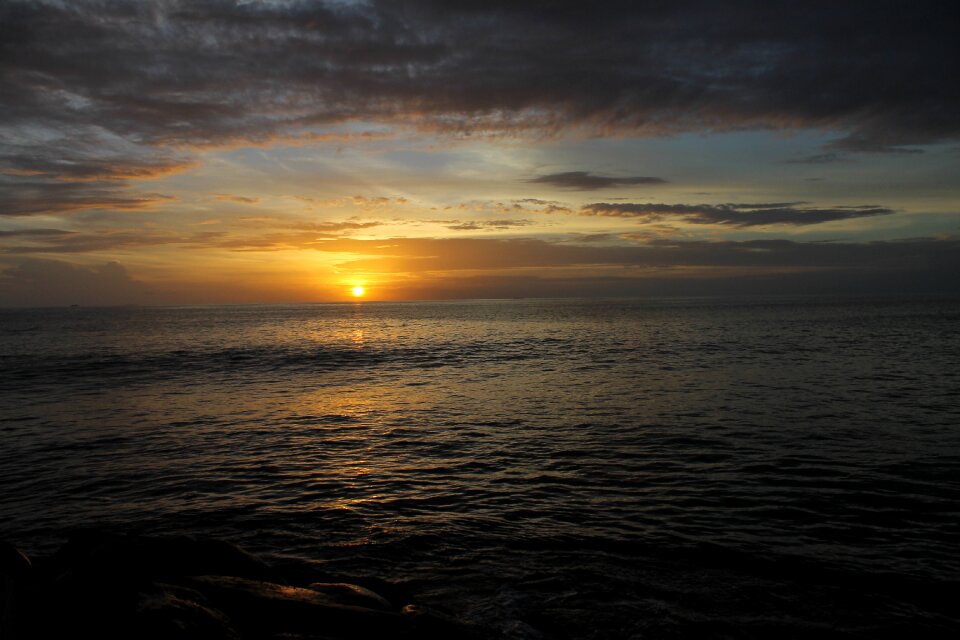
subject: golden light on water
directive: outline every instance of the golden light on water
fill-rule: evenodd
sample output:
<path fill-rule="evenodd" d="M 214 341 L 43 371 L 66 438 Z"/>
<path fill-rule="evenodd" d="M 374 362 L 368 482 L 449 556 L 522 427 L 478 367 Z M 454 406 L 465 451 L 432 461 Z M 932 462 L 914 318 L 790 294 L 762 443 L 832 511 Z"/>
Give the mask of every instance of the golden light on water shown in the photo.
<path fill-rule="evenodd" d="M 364 287 L 357 285 L 359 286 L 354 286 L 352 289 L 352 295 L 355 297 L 361 297 L 365 294 L 365 290 Z"/>

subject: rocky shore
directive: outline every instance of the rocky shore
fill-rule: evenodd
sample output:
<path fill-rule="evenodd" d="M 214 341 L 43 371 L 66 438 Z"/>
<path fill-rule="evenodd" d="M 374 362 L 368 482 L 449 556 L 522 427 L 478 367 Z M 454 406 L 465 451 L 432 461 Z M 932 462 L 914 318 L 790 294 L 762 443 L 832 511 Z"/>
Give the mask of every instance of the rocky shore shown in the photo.
<path fill-rule="evenodd" d="M 14 546 L 0 542 L 0 639 L 9 640 L 79 637 L 161 640 L 326 640 L 378 638 L 432 640 L 488 638 L 494 635 L 418 604 L 398 585 L 379 580 L 344 580 L 298 568 L 272 565 L 223 540 L 186 537 L 147 537 L 87 531 L 73 534 L 55 554 L 31 560 Z"/>

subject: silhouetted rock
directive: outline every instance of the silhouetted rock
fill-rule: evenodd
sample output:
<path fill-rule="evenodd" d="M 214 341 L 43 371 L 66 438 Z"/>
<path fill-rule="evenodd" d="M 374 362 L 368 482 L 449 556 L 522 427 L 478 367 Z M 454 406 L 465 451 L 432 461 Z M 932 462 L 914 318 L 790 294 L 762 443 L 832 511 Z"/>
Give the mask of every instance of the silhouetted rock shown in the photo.
<path fill-rule="evenodd" d="M 348 637 L 375 638 L 387 634 L 406 638 L 410 625 L 401 613 L 377 610 L 340 603 L 335 597 L 309 589 L 223 576 L 200 576 L 192 580 L 198 589 L 209 596 L 210 600 L 244 627 L 263 634 L 272 629 L 289 632 L 306 632 L 316 630 L 335 637 Z"/>
<path fill-rule="evenodd" d="M 32 572 L 32 563 L 24 553 L 12 545 L 4 541 L 0 541 L 0 638 L 13 637 L 19 633 L 20 624 L 23 619 L 22 615 L 24 594 Z"/>
<path fill-rule="evenodd" d="M 0 575 L 18 578 L 23 576 L 29 572 L 32 566 L 30 559 L 21 551 L 6 541 L 0 541 Z"/>
<path fill-rule="evenodd" d="M 366 607 L 371 609 L 388 610 L 395 608 L 390 602 L 379 594 L 367 588 L 358 585 L 345 583 L 332 583 L 316 582 L 308 585 L 309 589 L 332 597 L 343 604 Z"/>
<path fill-rule="evenodd" d="M 210 574 L 234 576 L 255 579 L 268 579 L 271 575 L 271 567 L 257 557 L 228 542 L 218 539 L 183 536 L 169 537 L 147 537 L 82 530 L 72 534 L 65 545 L 53 557 L 53 562 L 115 576 L 153 576 Z"/>
<path fill-rule="evenodd" d="M 198 591 L 175 585 L 155 584 L 153 590 L 148 589 L 140 592 L 135 614 L 136 624 L 136 637 L 145 640 L 239 640 L 240 636 L 232 626 L 231 620 L 221 611 L 209 605 L 204 595 Z"/>
<path fill-rule="evenodd" d="M 309 588 L 289 584 L 281 572 L 237 547 L 224 541 L 183 537 L 155 538 L 85 531 L 73 536 L 59 551 L 33 569 L 28 559 L 13 547 L 0 545 L 0 574 L 3 578 L 4 615 L 0 638 L 10 640 L 89 636 L 102 640 L 134 638 L 149 640 L 247 640 L 376 638 L 434 640 L 481 638 L 477 630 L 449 617 L 415 606 L 398 606 L 372 589 L 342 581 L 309 580 Z"/>

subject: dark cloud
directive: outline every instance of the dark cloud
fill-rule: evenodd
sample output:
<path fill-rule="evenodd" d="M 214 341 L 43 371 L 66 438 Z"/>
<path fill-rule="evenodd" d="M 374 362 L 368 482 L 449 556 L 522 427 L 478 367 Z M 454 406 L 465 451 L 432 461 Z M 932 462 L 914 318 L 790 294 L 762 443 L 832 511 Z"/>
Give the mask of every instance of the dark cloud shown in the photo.
<path fill-rule="evenodd" d="M 180 2 L 9 0 L 0 4 L 0 170 L 0 215 L 27 215 L 96 207 L 137 209 L 158 199 L 124 189 L 126 181 L 160 176 L 189 167 L 193 150 L 222 145 L 264 143 L 282 136 L 328 136 L 332 125 L 355 121 L 413 126 L 456 134 L 510 134 L 525 130 L 548 135 L 572 130 L 605 135 L 659 135 L 677 132 L 813 128 L 837 134 L 830 151 L 813 162 L 850 152 L 916 151 L 916 145 L 960 139 L 960 44 L 950 3 L 920 0 L 907 5 L 889 0 L 858 4 L 819 1 L 786 3 L 688 1 L 647 3 L 611 0 L 600 9 L 581 0 L 460 2 L 373 0 L 366 2 L 238 2 L 231 0 Z M 570 172 L 534 179 L 554 186 L 588 189 L 654 182 Z"/>
<path fill-rule="evenodd" d="M 848 155 L 834 152 L 815 154 L 799 158 L 796 158 L 785 161 L 788 164 L 820 164 L 841 163 L 850 162 L 851 160 Z"/>
<path fill-rule="evenodd" d="M 91 124 L 86 131 L 61 131 L 54 127 L 35 126 L 6 127 L 0 123 L 0 215 L 30 215 L 68 212 L 90 208 L 135 209 L 150 205 L 166 198 L 154 193 L 134 193 L 129 187 L 129 181 L 155 179 L 194 167 L 194 161 L 185 155 L 144 146 L 105 131 Z"/>
<path fill-rule="evenodd" d="M 571 233 L 567 234 L 570 242 L 579 243 L 588 243 L 601 242 L 608 243 L 621 239 L 617 234 L 603 233 L 588 234 L 582 233 Z"/>
<path fill-rule="evenodd" d="M 25 216 L 43 214 L 56 214 L 88 209 L 106 209 L 137 210 L 147 208 L 171 200 L 167 195 L 131 191 L 124 183 L 115 181 L 96 181 L 70 182 L 0 177 L 0 216 Z"/>
<path fill-rule="evenodd" d="M 827 222 L 893 214 L 893 209 L 873 205 L 836 207 L 824 207 L 801 206 L 805 203 L 778 203 L 699 205 L 684 204 L 628 203 L 594 203 L 583 206 L 579 215 L 624 218 L 635 218 L 650 222 L 674 219 L 693 224 L 712 224 L 739 227 L 778 225 L 805 226 Z"/>
<path fill-rule="evenodd" d="M 647 238 L 641 244 L 599 245 L 581 237 L 583 244 L 533 239 L 464 239 L 398 238 L 383 240 L 335 239 L 312 241 L 311 248 L 343 255 L 342 267 L 374 273 L 416 273 L 412 286 L 402 279 L 390 286 L 406 298 L 572 295 L 714 295 L 734 293 L 960 293 L 960 237 L 862 243 L 840 242 L 794 242 L 785 240 L 697 241 Z M 124 304 L 150 301 L 150 290 L 116 263 L 84 265 L 52 260 L 22 259 L 0 268 L 0 305 Z M 216 234 L 207 234 L 209 243 L 217 242 Z"/>
<path fill-rule="evenodd" d="M 367 208 L 390 207 L 407 204 L 409 200 L 403 197 L 386 197 L 382 196 L 374 197 L 370 197 L 359 195 L 355 195 L 350 199 L 354 205 Z"/>
<path fill-rule="evenodd" d="M 211 231 L 184 233 L 150 229 L 108 229 L 96 231 L 74 232 L 51 229 L 24 230 L 0 232 L 0 253 L 9 255 L 42 254 L 79 254 L 110 250 L 166 245 L 174 245 L 186 248 L 199 249 L 219 248 L 240 251 L 269 251 L 314 249 L 319 242 L 341 237 L 352 231 L 368 229 L 383 224 L 377 221 L 358 222 L 354 221 L 310 223 L 265 219 L 264 229 L 256 233 L 237 231 Z M 255 223 L 249 226 L 261 226 Z"/>
<path fill-rule="evenodd" d="M 535 239 L 483 239 L 394 238 L 386 240 L 339 239 L 317 242 L 313 248 L 323 251 L 371 256 L 363 259 L 348 259 L 341 267 L 362 271 L 384 273 L 572 267 L 636 267 L 667 269 L 682 267 L 795 270 L 802 269 L 860 269 L 894 271 L 934 271 L 945 274 L 960 266 L 960 239 L 954 238 L 940 240 L 926 239 L 863 243 L 837 242 L 796 242 L 785 240 L 721 241 L 695 241 L 668 239 L 651 239 L 632 245 L 582 245 Z"/>
<path fill-rule="evenodd" d="M 526 181 L 530 183 L 545 184 L 562 188 L 577 190 L 594 190 L 613 187 L 637 185 L 655 185 L 664 184 L 668 181 L 661 178 L 653 177 L 612 177 L 596 175 L 581 171 L 573 171 L 544 175 Z"/>
<path fill-rule="evenodd" d="M 460 221 L 452 221 L 446 228 L 459 231 L 492 230 L 501 230 L 532 225 L 534 221 L 521 219 L 504 219 L 502 220 L 491 220 L 469 221 L 464 222 Z"/>
<path fill-rule="evenodd" d="M 347 221 L 334 221 L 314 223 L 291 223 L 290 227 L 295 229 L 326 233 L 336 233 L 346 231 L 369 229 L 375 227 L 380 226 L 384 223 L 380 221 L 363 221 L 349 220 Z"/>
<path fill-rule="evenodd" d="M 595 275 L 484 275 L 463 277 L 456 274 L 385 285 L 396 297 L 404 299 L 465 299 L 571 297 L 665 297 L 692 296 L 708 298 L 719 296 L 850 295 L 888 296 L 892 293 L 939 295 L 960 295 L 960 285 L 945 272 L 851 270 L 809 270 L 784 273 L 762 273 L 684 274 L 665 272 L 635 276 L 608 273 Z"/>
<path fill-rule="evenodd" d="M 910 134 L 897 131 L 859 131 L 840 138 L 828 144 L 826 148 L 836 148 L 844 152 L 865 153 L 922 154 L 925 150 L 910 145 L 936 141 L 935 137 L 910 136 Z"/>
<path fill-rule="evenodd" d="M 532 205 L 546 207 L 556 207 L 563 206 L 561 202 L 557 201 L 534 198 L 524 198 L 513 200 L 514 204 L 522 205 Z"/>
<path fill-rule="evenodd" d="M 5 268 L 0 267 L 0 305 L 39 306 L 76 304 L 87 305 L 112 305 L 140 303 L 148 300 L 148 289 L 145 284 L 134 279 L 123 266 L 116 262 L 97 265 L 82 265 L 53 260 L 24 259 Z"/>
<path fill-rule="evenodd" d="M 242 204 L 258 204 L 261 198 L 226 194 L 216 194 L 215 199 L 219 201 L 232 202 Z"/>
<path fill-rule="evenodd" d="M 39 228 L 35 229 L 5 230 L 0 230 L 0 239 L 5 238 L 32 238 L 36 237 L 41 238 L 52 236 L 63 236 L 71 234 L 73 232 L 58 229 L 44 228 Z"/>
<path fill-rule="evenodd" d="M 84 149 L 78 148 L 78 142 L 70 139 L 60 139 L 54 143 L 46 142 L 29 147 L 7 144 L 0 148 L 0 173 L 9 176 L 22 176 L 37 179 L 55 179 L 77 181 L 102 181 L 156 178 L 186 170 L 194 165 L 190 159 L 162 154 L 151 150 L 146 153 L 127 155 L 118 153 L 107 144 Z"/>
<path fill-rule="evenodd" d="M 205 1 L 148 3 L 102 0 L 51 1 L 9 0 L 0 5 L 0 71 L 4 79 L 0 117 L 5 126 L 91 134 L 100 130 L 148 149 L 172 144 L 197 146 L 264 140 L 285 131 L 352 120 L 410 123 L 453 131 L 501 131 L 524 127 L 552 131 L 574 126 L 597 132 L 661 133 L 692 131 L 817 128 L 839 133 L 838 149 L 881 152 L 959 137 L 960 124 L 955 107 L 960 97 L 960 51 L 950 3 L 921 0 L 908 4 L 887 0 L 853 5 L 822 0 L 797 3 L 683 1 L 670 3 L 605 2 L 602 10 L 578 0 L 548 2 L 438 2 L 434 0 L 373 0 L 361 3 Z"/>
<path fill-rule="evenodd" d="M 187 244 L 208 243 L 215 234 L 211 232 L 188 235 L 184 235 L 163 231 L 141 230 L 124 230 L 98 231 L 64 233 L 60 235 L 51 234 L 33 237 L 29 236 L 15 238 L 18 242 L 4 242 L 0 248 L 0 253 L 11 255 L 38 254 L 77 254 L 119 249 L 128 249 L 169 244 Z"/>
<path fill-rule="evenodd" d="M 261 251 L 306 250 L 319 248 L 323 242 L 349 235 L 349 232 L 367 229 L 382 225 L 379 221 L 357 222 L 345 221 L 347 222 L 307 223 L 291 225 L 286 229 L 251 235 L 235 234 L 219 236 L 208 241 L 196 241 L 197 248 L 210 247 L 221 248 L 237 251 Z"/>
<path fill-rule="evenodd" d="M 433 208 L 433 210 L 453 211 L 460 210 L 487 214 L 506 215 L 515 215 L 525 213 L 549 214 L 558 213 L 574 213 L 573 209 L 561 202 L 531 198 L 524 198 L 507 201 L 479 200 L 474 200 L 454 205 L 448 205 L 441 208 Z"/>

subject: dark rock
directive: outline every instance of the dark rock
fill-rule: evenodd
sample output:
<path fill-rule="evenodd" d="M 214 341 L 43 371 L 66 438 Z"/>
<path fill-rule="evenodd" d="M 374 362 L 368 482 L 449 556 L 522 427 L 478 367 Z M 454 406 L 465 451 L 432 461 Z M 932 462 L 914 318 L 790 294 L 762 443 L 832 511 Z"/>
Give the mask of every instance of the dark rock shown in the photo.
<path fill-rule="evenodd" d="M 339 604 L 358 606 L 381 610 L 390 610 L 394 609 L 393 605 L 382 596 L 375 592 L 362 586 L 346 583 L 332 583 L 317 582 L 309 584 L 308 588 L 330 597 Z"/>
<path fill-rule="evenodd" d="M 379 637 L 382 633 L 401 638 L 409 637 L 407 619 L 399 613 L 341 604 L 333 596 L 309 589 L 223 576 L 199 576 L 192 579 L 196 588 L 206 594 L 212 603 L 240 624 L 261 633 L 269 627 L 284 632 L 318 632 L 335 637 Z"/>
<path fill-rule="evenodd" d="M 223 540 L 185 536 L 171 537 L 146 537 L 90 531 L 80 531 L 73 534 L 53 558 L 54 562 L 76 569 L 120 577 L 155 577 L 204 574 L 234 576 L 255 579 L 271 578 L 271 568 L 265 562 L 236 546 Z"/>
<path fill-rule="evenodd" d="M 105 640 L 134 638 L 148 640 L 342 640 L 358 638 L 437 640 L 480 638 L 473 628 L 424 608 L 408 607 L 401 611 L 373 589 L 339 580 L 319 582 L 315 573 L 309 589 L 285 584 L 281 573 L 232 544 L 217 540 L 180 537 L 153 538 L 89 532 L 74 535 L 52 558 L 42 559 L 32 568 L 29 560 L 13 547 L 0 545 L 0 576 L 3 580 L 3 615 L 0 640 L 26 640 L 82 636 Z"/>
<path fill-rule="evenodd" d="M 0 541 L 0 576 L 16 579 L 20 579 L 27 575 L 31 570 L 32 564 L 29 558 L 21 551 L 11 544 L 5 541 Z"/>
<path fill-rule="evenodd" d="M 232 628 L 230 619 L 222 612 L 208 604 L 205 597 L 198 591 L 175 585 L 156 584 L 154 589 L 140 592 L 135 615 L 136 637 L 145 640 L 239 640 L 239 634 Z"/>
<path fill-rule="evenodd" d="M 24 596 L 32 570 L 32 563 L 24 553 L 12 545 L 4 541 L 0 541 L 0 639 L 18 636 L 23 622 Z"/>

